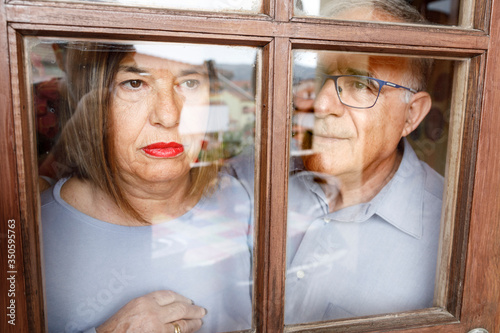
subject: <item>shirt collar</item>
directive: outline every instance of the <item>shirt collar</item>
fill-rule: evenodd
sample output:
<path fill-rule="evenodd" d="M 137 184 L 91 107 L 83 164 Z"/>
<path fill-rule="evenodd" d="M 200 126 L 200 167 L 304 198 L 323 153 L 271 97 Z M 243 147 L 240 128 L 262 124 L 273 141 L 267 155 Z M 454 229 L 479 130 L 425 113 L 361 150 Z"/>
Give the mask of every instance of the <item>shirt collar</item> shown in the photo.
<path fill-rule="evenodd" d="M 425 190 L 425 176 L 424 171 L 420 166 L 420 162 L 413 149 L 406 139 L 404 139 L 404 153 L 402 161 L 396 173 L 389 183 L 383 190 L 387 192 L 383 200 L 380 201 L 376 214 L 392 225 L 404 232 L 418 239 L 422 238 L 423 230 L 423 205 Z"/>
<path fill-rule="evenodd" d="M 312 180 L 316 174 L 311 172 L 302 172 L 296 175 L 303 185 L 313 192 L 318 199 L 319 207 L 323 212 L 323 220 L 326 222 L 334 221 L 348 223 L 361 223 L 366 221 L 374 215 L 378 216 L 388 223 L 405 233 L 415 238 L 421 239 L 423 231 L 423 211 L 424 187 L 423 171 L 420 167 L 420 162 L 414 151 L 405 138 L 404 141 L 404 151 L 402 161 L 395 175 L 383 189 L 369 202 L 348 207 L 332 213 L 328 213 L 328 207 L 324 192 L 318 184 Z"/>

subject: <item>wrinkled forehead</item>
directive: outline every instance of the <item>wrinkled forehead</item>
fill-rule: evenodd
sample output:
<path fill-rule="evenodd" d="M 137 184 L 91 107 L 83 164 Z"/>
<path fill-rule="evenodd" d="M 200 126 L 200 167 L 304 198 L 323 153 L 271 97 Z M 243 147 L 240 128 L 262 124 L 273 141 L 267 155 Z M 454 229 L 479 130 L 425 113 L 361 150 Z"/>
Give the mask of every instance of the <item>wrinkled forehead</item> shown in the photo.
<path fill-rule="evenodd" d="M 207 67 L 205 63 L 199 64 L 193 64 L 171 59 L 166 56 L 161 57 L 136 51 L 128 53 L 122 60 L 120 63 L 120 68 L 133 66 L 146 71 L 163 71 L 165 70 L 175 74 L 182 73 L 190 73 L 204 75 L 208 75 Z"/>
<path fill-rule="evenodd" d="M 321 71 L 331 74 L 342 74 L 365 75 L 383 79 L 389 76 L 392 77 L 396 77 L 402 75 L 408 68 L 408 59 L 404 57 L 394 56 L 386 56 L 365 54 L 330 52 L 321 52 L 318 56 L 318 66 Z"/>
<path fill-rule="evenodd" d="M 358 70 L 360 75 L 368 74 L 372 76 L 392 74 L 390 76 L 395 76 L 406 71 L 409 67 L 409 61 L 407 58 L 395 56 L 387 56 L 360 54 L 336 53 L 332 52 L 328 53 L 326 52 L 320 54 L 318 58 L 320 67 L 324 70 L 331 72 L 340 71 L 340 73 L 346 72 L 354 72 L 355 75 Z M 344 9 L 333 15 L 336 19 L 349 20 L 389 22 L 404 22 L 396 18 L 388 13 L 375 9 L 368 4 L 364 4 L 356 8 Z"/>

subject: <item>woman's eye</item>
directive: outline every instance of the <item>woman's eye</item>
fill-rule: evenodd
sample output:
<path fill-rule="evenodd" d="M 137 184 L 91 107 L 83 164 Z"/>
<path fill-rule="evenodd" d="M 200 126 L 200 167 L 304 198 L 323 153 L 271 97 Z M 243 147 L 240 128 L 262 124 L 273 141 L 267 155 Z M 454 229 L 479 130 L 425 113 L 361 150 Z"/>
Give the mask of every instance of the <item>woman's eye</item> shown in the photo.
<path fill-rule="evenodd" d="M 128 80 L 121 84 L 125 87 L 131 89 L 138 89 L 142 87 L 143 83 L 141 80 Z"/>

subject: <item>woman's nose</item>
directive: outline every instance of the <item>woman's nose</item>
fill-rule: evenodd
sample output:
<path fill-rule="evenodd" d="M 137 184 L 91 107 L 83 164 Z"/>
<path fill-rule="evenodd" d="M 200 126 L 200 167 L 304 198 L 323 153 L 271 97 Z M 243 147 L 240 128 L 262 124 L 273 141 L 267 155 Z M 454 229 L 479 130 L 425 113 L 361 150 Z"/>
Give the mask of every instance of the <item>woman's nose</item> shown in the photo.
<path fill-rule="evenodd" d="M 314 112 L 317 117 L 323 117 L 329 115 L 342 116 L 345 111 L 345 106 L 341 102 L 338 96 L 335 83 L 331 80 L 327 80 L 317 95 L 314 104 Z"/>
<path fill-rule="evenodd" d="M 170 89 L 163 89 L 155 94 L 155 100 L 151 114 L 151 123 L 154 125 L 160 125 L 168 128 L 178 126 L 180 121 L 180 117 L 183 103 L 177 94 L 173 87 Z"/>

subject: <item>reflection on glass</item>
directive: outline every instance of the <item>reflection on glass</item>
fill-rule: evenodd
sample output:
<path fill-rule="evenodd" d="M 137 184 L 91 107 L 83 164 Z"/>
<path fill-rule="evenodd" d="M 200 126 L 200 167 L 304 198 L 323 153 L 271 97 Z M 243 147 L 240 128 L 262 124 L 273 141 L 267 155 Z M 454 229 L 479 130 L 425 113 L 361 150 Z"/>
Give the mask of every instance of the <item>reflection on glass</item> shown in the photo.
<path fill-rule="evenodd" d="M 146 7 L 155 8 L 189 10 L 206 11 L 227 12 L 250 13 L 254 14 L 262 12 L 262 0 L 213 0 L 209 1 L 189 0 L 107 0 L 56 0 L 56 1 L 72 3 L 90 3 L 105 4 L 123 6 L 128 6 L 142 8 Z M 42 0 L 46 2 L 50 0 Z"/>
<path fill-rule="evenodd" d="M 404 7 L 414 7 L 413 11 L 416 13 L 399 20 L 399 22 L 412 23 L 430 23 L 446 25 L 459 25 L 459 14 L 460 0 L 348 0 L 294 0 L 294 15 L 299 16 L 324 17 L 345 20 L 376 21 L 393 21 L 391 18 L 379 19 L 371 15 L 373 10 L 377 11 L 381 9 L 386 12 L 391 16 L 402 17 L 397 13 L 407 11 Z M 353 9 L 363 7 L 363 11 L 364 15 L 361 16 Z M 418 14 L 419 12 L 425 19 L 420 18 Z"/>
<path fill-rule="evenodd" d="M 439 238 L 450 105 L 450 97 L 454 63 L 450 61 L 359 53 L 294 51 L 293 104 L 294 108 L 289 182 L 286 299 L 286 324 L 336 319 L 406 311 L 431 307 L 433 303 Z"/>
<path fill-rule="evenodd" d="M 26 44 L 31 71 L 33 106 L 36 116 L 40 183 L 53 186 L 41 193 L 46 295 L 49 331 L 80 332 L 95 328 L 113 332 L 125 327 L 154 331 L 169 324 L 172 331 L 222 332 L 249 329 L 251 325 L 252 208 L 249 194 L 235 178 L 219 172 L 227 159 L 232 158 L 253 142 L 255 96 L 253 87 L 257 50 L 249 48 L 158 43 L 118 43 L 51 40 L 30 38 Z M 183 304 L 184 312 L 176 314 L 179 304 Z"/>

